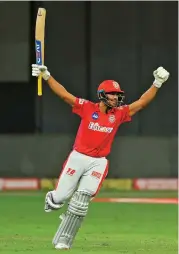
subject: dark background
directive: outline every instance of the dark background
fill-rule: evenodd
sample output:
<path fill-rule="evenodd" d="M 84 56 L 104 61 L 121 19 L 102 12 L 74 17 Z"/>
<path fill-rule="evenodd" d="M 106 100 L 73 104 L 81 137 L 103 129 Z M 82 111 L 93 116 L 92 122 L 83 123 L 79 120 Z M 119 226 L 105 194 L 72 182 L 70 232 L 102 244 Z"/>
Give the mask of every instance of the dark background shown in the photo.
<path fill-rule="evenodd" d="M 35 51 L 34 44 L 35 24 L 38 7 L 43 7 L 47 9 L 45 47 L 45 63 L 53 76 L 67 88 L 74 95 L 95 101 L 97 100 L 96 90 L 100 82 L 106 79 L 114 79 L 120 83 L 126 94 L 126 103 L 130 103 L 137 99 L 153 82 L 153 72 L 157 67 L 162 66 L 170 72 L 170 78 L 159 92 L 156 99 L 143 111 L 134 116 L 132 123 L 124 125 L 119 129 L 112 153 L 111 175 L 115 175 L 114 171 L 118 170 L 117 176 L 129 177 L 140 176 L 164 176 L 168 177 L 177 175 L 177 168 L 178 102 L 178 2 L 168 2 L 164 1 L 154 2 L 71 2 L 1 2 L 0 7 L 0 34 L 0 49 L 1 55 L 0 66 L 2 71 L 0 75 L 0 115 L 1 119 L 0 129 L 1 137 L 7 146 L 3 145 L 0 149 L 4 153 L 12 150 L 12 166 L 8 166 L 4 157 L 3 174 L 13 174 L 19 170 L 18 174 L 33 175 L 36 171 L 49 175 L 57 174 L 61 165 L 71 148 L 80 119 L 76 116 L 71 114 L 71 109 L 52 92 L 46 84 L 43 85 L 43 94 L 42 98 L 37 97 L 37 83 L 35 78 L 31 77 L 31 64 L 35 62 Z M 42 158 L 45 154 L 44 142 L 50 143 L 56 136 L 52 150 L 58 153 L 46 169 L 40 164 L 47 165 L 47 161 L 42 163 L 42 159 L 35 160 L 35 154 L 41 154 Z M 24 170 L 19 166 L 22 162 L 21 153 L 28 148 L 26 156 L 30 162 L 31 170 L 27 170 L 27 161 L 23 165 Z M 19 159 L 15 158 L 14 152 L 15 146 L 19 152 Z M 34 152 L 34 158 L 30 158 L 30 151 Z M 52 156 L 47 149 L 48 159 Z M 41 147 L 37 152 L 37 143 Z M 35 147 L 32 139 L 36 143 Z M 13 165 L 17 164 L 16 169 Z"/>

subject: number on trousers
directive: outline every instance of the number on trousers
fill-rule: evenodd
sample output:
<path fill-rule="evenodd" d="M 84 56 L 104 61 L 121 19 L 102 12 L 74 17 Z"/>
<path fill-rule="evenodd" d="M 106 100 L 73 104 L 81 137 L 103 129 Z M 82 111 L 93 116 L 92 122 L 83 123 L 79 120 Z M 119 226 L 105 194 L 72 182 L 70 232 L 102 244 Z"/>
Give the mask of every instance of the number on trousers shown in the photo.
<path fill-rule="evenodd" d="M 68 168 L 67 173 L 68 175 L 73 176 L 75 172 L 75 170 L 70 168 Z"/>

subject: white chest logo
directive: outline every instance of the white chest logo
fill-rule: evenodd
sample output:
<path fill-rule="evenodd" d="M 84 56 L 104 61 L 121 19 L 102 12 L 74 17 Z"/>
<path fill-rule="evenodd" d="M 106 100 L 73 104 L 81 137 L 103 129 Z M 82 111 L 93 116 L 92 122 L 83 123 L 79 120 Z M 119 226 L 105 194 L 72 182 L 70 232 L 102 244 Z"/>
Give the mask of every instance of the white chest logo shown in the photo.
<path fill-rule="evenodd" d="M 90 122 L 88 126 L 88 129 L 99 132 L 110 133 L 113 131 L 113 128 L 111 127 L 100 126 L 99 124 L 94 122 Z"/>
<path fill-rule="evenodd" d="M 110 115 L 109 117 L 109 121 L 110 123 L 114 123 L 116 119 L 115 120 L 115 115 Z"/>

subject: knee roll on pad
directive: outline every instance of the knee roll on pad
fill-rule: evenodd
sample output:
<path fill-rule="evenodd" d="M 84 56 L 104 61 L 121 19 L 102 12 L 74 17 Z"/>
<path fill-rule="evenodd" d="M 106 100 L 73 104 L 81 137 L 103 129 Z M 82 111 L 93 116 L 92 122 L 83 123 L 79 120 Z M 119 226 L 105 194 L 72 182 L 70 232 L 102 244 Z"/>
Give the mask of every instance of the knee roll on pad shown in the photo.
<path fill-rule="evenodd" d="M 69 204 L 68 208 L 68 212 L 77 216 L 84 217 L 86 216 L 88 209 L 89 203 L 91 199 L 91 194 L 87 193 L 88 192 L 76 191 L 72 197 Z"/>

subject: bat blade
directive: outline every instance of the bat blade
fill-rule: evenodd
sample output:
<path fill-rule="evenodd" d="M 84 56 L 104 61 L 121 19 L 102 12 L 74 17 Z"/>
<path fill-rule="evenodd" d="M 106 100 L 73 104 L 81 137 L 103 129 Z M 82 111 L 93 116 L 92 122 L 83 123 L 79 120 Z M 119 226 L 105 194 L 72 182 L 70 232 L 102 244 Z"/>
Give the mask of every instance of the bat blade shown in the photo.
<path fill-rule="evenodd" d="M 36 60 L 36 64 L 41 65 L 45 64 L 44 63 L 44 48 L 45 32 L 45 28 L 46 10 L 43 8 L 39 8 L 37 14 L 36 22 L 35 33 L 35 44 Z M 40 75 L 38 78 L 38 96 L 41 96 L 42 94 L 42 78 Z"/>

